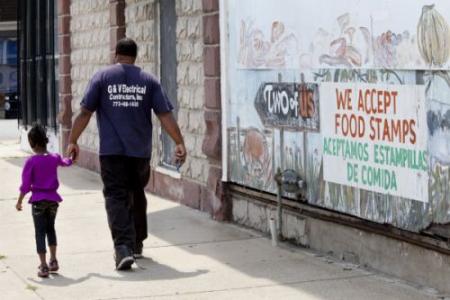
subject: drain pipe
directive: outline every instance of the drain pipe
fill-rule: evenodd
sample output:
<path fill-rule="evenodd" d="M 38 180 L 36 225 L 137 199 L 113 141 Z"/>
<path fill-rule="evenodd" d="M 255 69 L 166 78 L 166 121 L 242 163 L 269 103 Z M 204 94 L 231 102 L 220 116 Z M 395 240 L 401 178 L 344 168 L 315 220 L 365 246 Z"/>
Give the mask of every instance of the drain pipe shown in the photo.
<path fill-rule="evenodd" d="M 282 236 L 282 178 L 283 176 L 280 168 L 278 168 L 277 172 L 274 179 L 275 179 L 277 186 L 277 205 L 276 222 L 276 226 L 275 226 L 275 222 L 272 223 L 274 223 L 271 227 L 272 243 L 276 245 L 280 239 L 281 241 Z"/>
<path fill-rule="evenodd" d="M 276 220 L 274 218 L 270 218 L 269 221 L 269 227 L 271 236 L 272 246 L 274 246 L 274 247 L 278 245 L 278 240 L 276 224 Z"/>
<path fill-rule="evenodd" d="M 283 240 L 282 231 L 282 197 L 283 191 L 294 193 L 298 195 L 303 190 L 305 190 L 306 186 L 305 182 L 296 171 L 289 169 L 282 172 L 279 167 L 274 177 L 277 185 L 277 206 L 276 223 L 272 217 L 269 221 L 269 224 L 272 241 L 272 245 L 276 246 L 279 241 Z"/>

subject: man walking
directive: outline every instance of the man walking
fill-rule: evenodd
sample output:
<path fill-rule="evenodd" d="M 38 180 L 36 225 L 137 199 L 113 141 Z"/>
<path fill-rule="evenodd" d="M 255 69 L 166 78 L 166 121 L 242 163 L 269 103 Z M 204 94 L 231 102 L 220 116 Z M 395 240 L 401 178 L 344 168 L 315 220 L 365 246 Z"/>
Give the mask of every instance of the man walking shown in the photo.
<path fill-rule="evenodd" d="M 172 114 L 173 107 L 157 80 L 152 76 L 134 65 L 137 54 L 137 45 L 133 40 L 126 38 L 119 41 L 116 46 L 116 64 L 107 67 L 96 73 L 91 80 L 81 103 L 81 111 L 75 119 L 69 138 L 68 153 L 75 161 L 79 154 L 78 139 L 90 120 L 92 113 L 96 112 L 100 141 L 99 153 L 100 157 L 101 176 L 104 186 L 103 192 L 109 225 L 115 249 L 116 269 L 121 270 L 130 269 L 135 259 L 142 255 L 143 242 L 147 235 L 147 225 L 146 212 L 147 202 L 144 191 L 150 175 L 150 162 L 152 138 L 151 110 L 155 113 L 160 121 L 162 126 L 175 142 L 175 158 L 178 165 L 184 163 L 186 156 L 186 151 L 180 130 Z"/>

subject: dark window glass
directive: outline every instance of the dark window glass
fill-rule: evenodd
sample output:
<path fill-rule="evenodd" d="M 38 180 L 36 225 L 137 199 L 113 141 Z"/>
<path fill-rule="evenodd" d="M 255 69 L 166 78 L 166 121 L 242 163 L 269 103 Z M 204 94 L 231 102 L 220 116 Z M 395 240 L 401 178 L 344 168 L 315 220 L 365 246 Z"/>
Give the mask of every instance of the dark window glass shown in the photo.
<path fill-rule="evenodd" d="M 175 117 L 177 112 L 177 69 L 176 44 L 176 19 L 175 0 L 165 0 L 159 2 L 160 8 L 160 46 L 161 84 L 175 108 Z M 161 137 L 162 145 L 162 165 L 172 168 L 174 167 L 173 156 L 175 144 L 165 131 L 162 131 Z"/>
<path fill-rule="evenodd" d="M 57 20 L 55 10 L 55 0 L 19 0 L 19 23 L 18 23 L 20 42 L 19 46 L 20 66 L 20 96 L 22 112 L 21 116 L 23 125 L 31 125 L 34 121 L 56 129 L 56 117 L 58 109 L 56 76 L 57 58 L 55 58 L 56 32 L 55 27 Z"/>
<path fill-rule="evenodd" d="M 17 42 L 13 40 L 8 40 L 6 46 L 7 44 L 6 51 L 6 56 L 7 64 L 12 65 L 16 65 L 17 63 Z"/>
<path fill-rule="evenodd" d="M 0 39 L 0 65 L 2 65 L 6 63 L 6 59 L 4 53 L 5 53 L 4 49 L 6 45 L 6 40 L 2 39 Z"/>

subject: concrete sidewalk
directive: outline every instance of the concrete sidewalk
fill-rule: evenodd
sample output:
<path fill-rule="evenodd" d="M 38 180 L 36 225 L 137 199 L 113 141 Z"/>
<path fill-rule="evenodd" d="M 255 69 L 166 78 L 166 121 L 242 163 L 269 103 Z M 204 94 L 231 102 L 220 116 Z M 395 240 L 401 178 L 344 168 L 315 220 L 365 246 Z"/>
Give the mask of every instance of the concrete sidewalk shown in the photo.
<path fill-rule="evenodd" d="M 410 286 L 397 280 L 366 271 L 359 268 L 341 264 L 313 252 L 287 246 L 276 248 L 272 247 L 269 239 L 259 234 L 228 224 L 219 223 L 211 220 L 204 214 L 149 194 L 149 208 L 148 212 L 149 236 L 145 243 L 144 258 L 129 272 L 115 272 L 112 256 L 112 244 L 108 228 L 101 190 L 101 181 L 97 174 L 75 167 L 60 169 L 60 191 L 64 199 L 59 211 L 56 224 L 59 246 L 60 273 L 47 279 L 39 279 L 36 275 L 38 259 L 35 253 L 34 234 L 29 204 L 25 206 L 24 211 L 19 213 L 14 208 L 25 154 L 18 149 L 18 145 L 12 142 L 0 142 L 0 263 L 0 299 L 248 299 L 438 299 L 435 292 Z"/>

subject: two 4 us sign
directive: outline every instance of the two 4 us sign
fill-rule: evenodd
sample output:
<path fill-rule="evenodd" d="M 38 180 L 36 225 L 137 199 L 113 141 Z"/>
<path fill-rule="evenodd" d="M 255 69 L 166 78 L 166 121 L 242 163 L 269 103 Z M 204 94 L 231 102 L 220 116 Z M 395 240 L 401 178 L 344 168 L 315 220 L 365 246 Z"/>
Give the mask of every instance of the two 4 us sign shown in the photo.
<path fill-rule="evenodd" d="M 256 95 L 254 104 L 257 112 L 261 120 L 266 127 L 282 128 L 292 130 L 302 130 L 319 131 L 319 100 L 318 85 L 315 83 L 267 83 L 261 84 Z"/>

